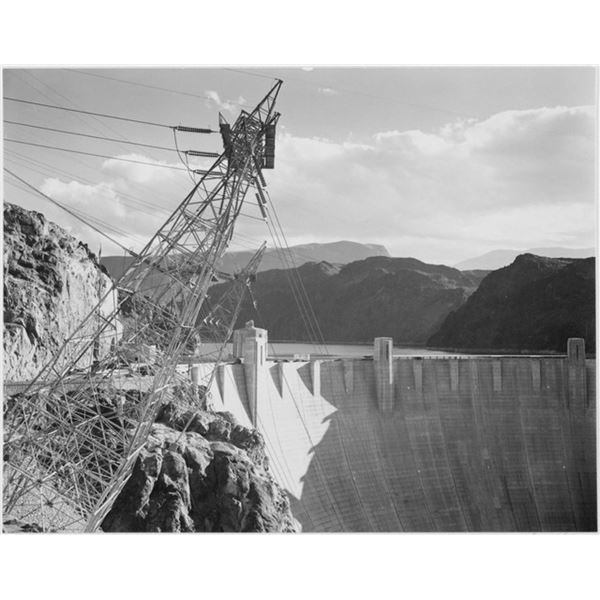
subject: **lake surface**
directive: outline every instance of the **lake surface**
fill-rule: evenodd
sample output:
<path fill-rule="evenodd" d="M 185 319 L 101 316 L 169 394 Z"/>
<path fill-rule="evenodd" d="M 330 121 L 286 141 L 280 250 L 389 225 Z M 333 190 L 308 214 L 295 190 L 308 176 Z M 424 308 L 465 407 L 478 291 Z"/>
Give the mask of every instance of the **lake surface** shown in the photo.
<path fill-rule="evenodd" d="M 300 343 L 278 342 L 270 342 L 268 351 L 269 356 L 278 357 L 292 357 L 295 355 L 309 355 L 313 357 L 322 356 L 333 356 L 354 357 L 373 356 L 373 344 L 342 344 L 328 343 L 322 344 Z M 443 355 L 447 352 L 436 351 L 425 348 L 394 347 L 393 352 L 394 357 L 402 355 L 411 356 Z"/>
<path fill-rule="evenodd" d="M 340 344 L 332 343 L 318 344 L 294 342 L 274 342 L 268 343 L 268 358 L 296 358 L 345 357 L 358 358 L 366 356 L 373 356 L 373 344 Z M 452 354 L 449 352 L 430 350 L 426 348 L 404 347 L 394 346 L 393 356 L 427 356 Z M 225 357 L 232 352 L 232 344 L 226 344 Z M 203 349 L 204 352 L 210 352 L 206 345 Z"/>

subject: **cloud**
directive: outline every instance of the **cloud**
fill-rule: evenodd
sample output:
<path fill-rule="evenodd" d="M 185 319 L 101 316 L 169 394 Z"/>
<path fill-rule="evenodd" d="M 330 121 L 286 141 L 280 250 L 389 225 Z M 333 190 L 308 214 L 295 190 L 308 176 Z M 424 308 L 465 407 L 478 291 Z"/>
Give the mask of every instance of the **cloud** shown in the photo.
<path fill-rule="evenodd" d="M 339 95 L 337 91 L 331 88 L 325 87 L 319 87 L 317 91 L 322 94 L 326 96 L 334 96 Z"/>
<path fill-rule="evenodd" d="M 449 148 L 451 144 L 449 141 L 440 135 L 425 133 L 418 130 L 410 130 L 402 132 L 395 130 L 375 134 L 374 138 L 378 144 L 382 148 L 394 146 L 399 150 L 403 148 L 405 152 L 410 153 L 417 151 L 424 155 L 435 155 Z"/>
<path fill-rule="evenodd" d="M 427 261 L 449 264 L 500 247 L 570 246 L 579 247 L 595 245 L 595 213 L 594 110 L 589 107 L 543 107 L 531 110 L 501 112 L 481 120 L 468 119 L 449 122 L 435 131 L 393 129 L 375 133 L 364 143 L 297 136 L 286 130 L 279 130 L 274 171 L 264 171 L 272 201 L 290 243 L 320 242 L 344 239 L 383 244 L 396 256 L 413 256 Z M 157 162 L 141 154 L 128 154 L 104 161 L 101 182 L 89 185 L 57 178 L 46 179 L 41 190 L 56 199 L 126 233 L 118 241 L 138 248 L 154 233 L 190 190 L 191 182 L 184 171 L 114 160 L 121 157 L 142 162 Z M 256 206 L 249 204 L 240 219 L 236 228 L 245 244 L 254 245 L 270 236 Z M 76 220 L 46 204 L 36 207 L 89 243 L 94 250 L 101 240 Z M 164 166 L 181 166 L 178 162 L 159 163 Z"/>
<path fill-rule="evenodd" d="M 178 162 L 157 161 L 142 154 L 117 155 L 102 162 L 102 181 L 94 184 L 56 177 L 46 178 L 39 187 L 43 192 L 70 209 L 126 247 L 138 250 L 145 245 L 152 235 L 157 230 L 190 190 L 192 184 L 186 171 L 169 168 L 183 169 L 183 165 Z M 62 209 L 47 203 L 30 208 L 42 211 L 52 220 L 87 243 L 95 252 L 101 243 L 105 254 L 122 254 L 122 249 Z M 208 160 L 199 159 L 192 166 L 202 168 Z"/>
<path fill-rule="evenodd" d="M 271 193 L 289 237 L 294 241 L 317 241 L 347 239 L 386 244 L 393 254 L 449 263 L 502 245 L 518 248 L 559 244 L 581 246 L 594 244 L 594 110 L 590 107 L 543 107 L 535 110 L 505 111 L 479 121 L 471 119 L 449 123 L 435 132 L 391 130 L 375 134 L 369 144 L 339 143 L 284 134 L 279 137 L 275 171 L 270 173 Z"/>
<path fill-rule="evenodd" d="M 241 106 L 247 105 L 247 101 L 243 96 L 239 96 L 237 100 L 223 100 L 217 92 L 213 90 L 209 90 L 205 92 L 206 98 L 207 96 L 206 106 L 210 108 L 216 107 L 217 109 L 228 112 L 233 113 L 237 112 Z"/>
<path fill-rule="evenodd" d="M 175 178 L 176 174 L 171 167 L 178 169 L 184 168 L 181 163 L 169 163 L 166 161 L 159 161 L 145 157 L 144 155 L 132 153 L 133 154 L 119 155 L 104 161 L 101 168 L 110 176 L 120 178 L 133 183 L 148 184 Z"/>
<path fill-rule="evenodd" d="M 57 223 L 84 242 L 94 251 L 101 245 L 111 253 L 123 254 L 118 244 L 133 249 L 139 249 L 159 226 L 165 216 L 159 216 L 159 212 L 142 199 L 136 200 L 118 189 L 118 185 L 113 182 L 103 182 L 96 184 L 86 184 L 75 181 L 67 181 L 57 178 L 46 178 L 40 186 L 41 191 L 67 208 L 72 212 L 68 213 L 57 207 L 43 207 L 46 216 Z M 106 234 L 119 243 L 113 243 L 101 234 L 98 230 Z M 83 221 L 71 214 L 81 217 Z"/>

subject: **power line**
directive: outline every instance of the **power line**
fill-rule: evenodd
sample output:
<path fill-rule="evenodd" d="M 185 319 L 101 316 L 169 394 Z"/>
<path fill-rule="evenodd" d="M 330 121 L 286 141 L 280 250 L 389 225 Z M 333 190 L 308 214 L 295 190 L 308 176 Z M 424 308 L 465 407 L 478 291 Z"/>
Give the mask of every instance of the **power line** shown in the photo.
<path fill-rule="evenodd" d="M 74 72 L 80 74 L 117 82 L 138 87 L 163 91 L 180 95 L 208 100 L 212 100 L 212 98 L 206 94 L 197 94 L 154 85 L 146 84 L 129 80 L 125 80 L 114 77 L 98 74 L 76 69 L 64 69 L 68 72 Z M 243 107 L 247 106 L 244 104 L 232 101 L 226 101 L 230 104 L 234 104 Z"/>
<path fill-rule="evenodd" d="M 207 134 L 216 132 L 215 130 L 204 128 L 185 127 L 183 126 L 166 124 L 120 116 L 104 113 L 100 113 L 78 109 L 70 108 L 62 106 L 43 103 L 11 97 L 5 96 L 2 99 L 25 104 L 39 106 L 47 108 L 72 112 L 106 118 L 146 125 L 177 130 L 181 127 L 187 132 L 198 133 L 203 133 Z"/>
<path fill-rule="evenodd" d="M 115 240 L 112 239 L 104 232 L 109 231 L 133 242 L 138 243 L 131 235 L 126 234 L 103 221 L 98 218 L 75 209 L 71 209 L 71 215 L 77 218 L 88 226 L 93 228 L 93 224 L 97 225 L 103 229 L 102 235 L 117 245 L 119 243 Z M 7 184 L 13 186 L 27 194 L 38 197 L 36 193 L 30 189 L 22 185 L 11 180 L 7 180 Z M 60 203 L 56 202 L 55 204 L 66 211 L 66 207 Z M 122 243 L 119 247 L 123 247 Z"/>
<path fill-rule="evenodd" d="M 34 186 L 5 167 L 3 170 L 23 184 L 32 191 L 54 204 L 88 226 L 101 235 L 105 237 L 113 243 L 135 257 L 137 255 L 128 248 L 107 234 L 97 227 L 87 221 L 75 212 L 59 202 L 50 197 Z"/>
<path fill-rule="evenodd" d="M 99 127 L 103 130 L 107 130 L 112 134 L 118 136 L 119 140 L 130 141 L 117 130 L 112 127 L 102 120 L 94 116 L 85 116 L 74 113 L 73 116 L 77 118 L 85 124 L 88 125 L 86 119 L 91 119 L 97 122 Z M 72 108 L 76 108 L 68 97 L 37 77 L 32 72 L 28 72 L 27 75 L 35 80 L 41 85 L 63 100 L 67 102 L 66 106 Z M 46 99 L 53 103 L 56 101 L 52 98 L 51 98 L 44 92 L 29 82 L 23 79 L 24 82 L 38 93 L 42 94 Z M 174 184 L 183 189 L 183 187 L 177 180 Z M 96 131 L 100 133 L 106 136 L 105 131 Z M 149 152 L 151 158 L 156 160 L 156 158 Z M 92 124 L 93 129 L 96 130 L 99 128 L 93 125 Z M 175 130 L 173 130 L 173 135 L 176 136 Z M 17 77 L 21 78 L 17 73 Z"/>
<path fill-rule="evenodd" d="M 83 115 L 75 113 L 70 113 L 70 115 L 78 119 L 85 125 L 91 127 L 97 134 L 106 135 L 106 131 L 124 141 L 130 141 L 117 130 L 109 125 L 106 121 L 94 116 Z M 30 72 L 27 72 L 27 76 L 36 80 L 38 84 L 48 89 L 51 93 L 65 101 L 67 107 L 74 108 L 79 108 L 71 102 L 71 99 L 52 87 L 47 83 L 41 80 Z M 51 103 L 55 103 L 57 101 L 36 86 L 17 74 L 17 77 L 23 80 L 25 84 L 33 89 L 37 94 L 41 94 L 47 100 Z M 89 168 L 89 166 L 77 157 L 73 157 L 75 161 Z M 173 184 L 183 189 L 183 187 L 179 181 L 175 180 Z M 147 152 L 152 159 L 157 160 L 150 150 Z M 155 197 L 157 195 L 150 189 L 147 193 Z M 47 143 L 52 143 L 54 140 L 40 140 Z M 89 123 L 89 119 L 95 121 L 98 125 Z M 119 143 L 120 146 L 127 149 L 127 145 Z M 143 187 L 147 190 L 146 186 L 140 186 L 140 184 L 135 184 L 139 187 Z M 176 132 L 173 129 L 173 135 L 176 136 Z M 114 126 L 121 124 L 117 122 Z"/>
<path fill-rule="evenodd" d="M 21 165 L 41 175 L 46 175 L 53 176 L 57 173 L 70 177 L 75 181 L 82 182 L 92 186 L 97 186 L 99 182 L 93 182 L 87 179 L 39 160 L 24 156 L 12 150 L 7 150 L 7 154 L 16 156 L 23 162 L 35 165 L 47 171 L 46 174 L 33 167 L 26 164 Z M 148 208 L 155 210 L 166 215 L 170 215 L 170 211 L 161 206 L 152 203 L 120 190 L 116 192 L 118 198 L 131 208 L 139 212 L 146 214 Z M 250 218 L 255 218 L 261 221 L 263 220 L 244 213 L 239 213 Z M 141 205 L 143 208 L 132 206 L 130 202 Z M 256 205 L 251 202 L 246 200 L 245 204 Z M 248 238 L 250 241 L 255 242 L 256 240 Z M 255 250 L 254 246 L 250 247 Z M 6 158 L 13 160 L 9 157 Z"/>
<path fill-rule="evenodd" d="M 173 148 L 167 147 L 120 139 L 103 136 L 89 134 L 67 130 L 47 127 L 23 122 L 8 120 L 4 120 L 5 123 L 37 129 L 53 132 L 101 140 L 138 146 L 165 151 L 176 152 L 178 151 Z M 193 156 L 212 157 L 216 158 L 220 154 L 213 152 L 207 152 L 190 150 L 184 152 Z"/>
<path fill-rule="evenodd" d="M 42 161 L 36 160 L 31 157 L 22 155 L 12 150 L 7 150 L 8 153 L 13 154 L 24 162 L 36 165 L 45 169 L 48 173 L 44 173 L 30 166 L 28 168 L 42 175 L 47 175 L 52 176 L 58 173 L 71 178 L 76 181 L 90 185 L 98 185 L 98 182 L 94 182 L 81 176 Z M 130 205 L 130 208 L 142 212 L 149 208 L 167 215 L 171 213 L 163 207 L 128 193 L 119 190 L 117 194 L 124 202 L 129 201 L 139 205 L 145 208 L 140 208 Z M 287 250 L 274 248 L 275 255 L 280 253 L 292 254 L 308 262 L 315 262 L 315 257 L 303 253 L 289 246 Z M 243 239 L 253 244 L 259 243 L 259 240 L 236 232 L 235 238 Z M 242 243 L 238 240 L 236 244 L 243 248 L 254 251 L 256 246 Z M 246 216 L 262 221 L 263 219 L 244 214 Z M 256 204 L 246 200 L 245 204 L 252 205 Z M 243 252 L 246 250 L 239 250 L 236 252 Z"/>
<path fill-rule="evenodd" d="M 88 179 L 64 170 L 58 168 L 42 161 L 38 161 L 11 150 L 7 150 L 7 160 L 14 160 L 19 159 L 24 167 L 43 176 L 56 176 L 58 173 L 70 178 L 74 181 L 92 186 L 102 185 L 102 182 L 93 182 Z M 116 193 L 118 198 L 133 209 L 146 214 L 149 209 L 169 215 L 171 213 L 163 207 L 152 203 L 120 190 Z M 129 202 L 140 205 L 140 207 L 132 206 Z M 47 172 L 45 173 L 39 170 L 40 169 Z M 108 189 L 113 189 L 108 185 Z"/>
<path fill-rule="evenodd" d="M 275 217 L 272 225 L 266 221 L 276 247 L 279 245 L 281 249 L 280 259 L 284 262 L 290 261 L 287 267 L 286 274 L 289 270 L 289 275 L 288 279 L 297 303 L 300 312 L 304 319 L 308 334 L 313 338 L 315 343 L 319 345 L 322 344 L 326 354 L 329 354 L 323 335 L 305 287 L 279 220 L 274 206 L 271 201 L 272 211 Z M 268 207 L 266 207 L 267 213 L 270 217 L 270 212 Z M 293 281 L 295 276 L 298 281 Z M 266 194 L 268 198 L 268 192 L 265 190 Z M 288 255 L 286 259 L 286 250 Z"/>
<path fill-rule="evenodd" d="M 305 306 L 304 301 L 296 282 L 293 277 L 294 273 L 294 265 L 289 263 L 290 257 L 287 258 L 283 249 L 283 244 L 280 242 L 279 237 L 274 225 L 272 226 L 267 219 L 266 223 L 273 240 L 275 247 L 282 250 L 279 254 L 280 261 L 284 267 L 284 271 L 292 292 L 292 294 L 299 310 L 303 322 L 310 340 L 318 344 L 318 337 L 312 323 Z"/>
<path fill-rule="evenodd" d="M 72 153 L 101 158 L 145 165 L 156 167 L 168 168 L 174 170 L 185 171 L 185 168 L 162 164 L 123 158 L 75 150 L 72 149 L 41 144 L 8 138 L 3 138 L 5 142 L 11 142 L 31 146 L 62 151 Z M 196 170 L 196 172 L 202 173 L 202 170 Z"/>
<path fill-rule="evenodd" d="M 14 150 L 6 148 L 6 152 L 18 157 L 27 162 L 39 166 L 47 168 L 50 172 L 50 176 L 56 176 L 57 173 L 62 174 L 75 180 L 79 180 L 95 187 L 103 182 L 91 181 L 81 176 L 55 166 L 43 161 L 19 153 Z M 165 214 L 171 214 L 161 206 L 148 201 L 149 200 L 143 200 L 133 195 L 119 190 L 119 196 L 127 196 L 149 208 L 165 212 Z M 151 194 L 162 203 L 164 198 L 158 196 L 150 189 L 138 183 L 133 184 L 145 190 L 144 195 Z M 73 159 L 92 171 L 97 172 L 97 169 L 92 167 L 75 157 Z"/>
<path fill-rule="evenodd" d="M 247 71 L 239 69 L 231 68 L 226 68 L 225 70 L 232 72 L 249 75 L 267 79 L 271 80 L 275 80 L 280 79 L 277 77 L 269 76 L 265 74 L 254 72 Z"/>
<path fill-rule="evenodd" d="M 120 236 L 131 241 L 136 242 L 135 237 L 129 233 L 101 219 L 83 211 L 73 208 L 68 209 L 65 205 L 55 200 L 54 199 L 54 204 L 58 206 L 87 225 L 91 226 L 90 222 L 94 222 L 105 230 L 111 231 Z M 35 189 L 18 184 L 10 180 L 6 182 L 12 185 L 31 195 L 39 195 L 37 188 Z"/>
<path fill-rule="evenodd" d="M 395 103 L 414 108 L 424 109 L 437 112 L 449 114 L 458 117 L 465 117 L 466 115 L 450 109 L 446 109 L 423 104 L 413 103 L 404 101 L 397 98 L 382 96 L 359 90 L 341 87 L 321 82 L 311 82 L 300 78 L 292 77 L 285 75 L 286 82 L 291 81 L 317 88 L 322 88 L 326 87 L 331 90 L 341 92 L 348 94 L 352 94 L 393 103 Z M 277 79 L 278 77 L 270 76 L 262 73 L 237 69 L 226 69 L 226 70 L 251 76 L 269 79 Z"/>

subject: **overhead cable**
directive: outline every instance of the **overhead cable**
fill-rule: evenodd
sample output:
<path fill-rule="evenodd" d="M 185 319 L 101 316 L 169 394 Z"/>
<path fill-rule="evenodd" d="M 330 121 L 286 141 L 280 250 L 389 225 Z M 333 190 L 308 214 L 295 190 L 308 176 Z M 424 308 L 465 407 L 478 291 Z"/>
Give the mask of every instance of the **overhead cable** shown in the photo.
<path fill-rule="evenodd" d="M 212 98 L 207 94 L 198 94 L 154 85 L 131 81 L 105 75 L 98 74 L 76 69 L 64 69 L 68 72 L 74 72 L 80 74 L 112 81 L 133 86 L 157 90 L 190 97 L 212 100 Z M 247 105 L 238 102 L 228 101 L 229 104 L 234 104 L 243 107 Z"/>
<path fill-rule="evenodd" d="M 34 159 L 30 156 L 26 156 L 15 151 L 7 148 L 6 152 L 11 155 L 15 156 L 27 163 L 47 169 L 50 176 L 56 176 L 57 173 L 92 186 L 96 186 L 103 183 L 96 181 L 92 181 L 83 177 L 40 160 Z M 154 210 L 163 212 L 168 215 L 171 211 L 165 210 L 164 206 L 152 203 L 147 200 L 143 200 L 137 196 L 119 190 L 118 195 L 130 198 L 136 202 Z M 137 184 L 149 193 L 153 191 L 144 186 Z M 164 199 L 155 195 L 156 198 L 162 202 Z M 78 161 L 86 167 L 85 163 Z"/>
<path fill-rule="evenodd" d="M 85 116 L 74 113 L 74 116 L 84 123 L 88 124 L 86 119 L 91 119 L 97 122 L 100 127 L 104 130 L 107 130 L 118 137 L 120 140 L 129 141 L 126 137 L 121 134 L 119 130 L 115 129 L 102 120 L 94 116 Z M 67 102 L 66 106 L 73 108 L 76 108 L 69 98 L 48 84 L 37 77 L 31 72 L 27 72 L 28 76 L 33 78 L 40 84 L 49 90 L 53 93 Z M 31 87 L 38 93 L 42 94 L 47 99 L 52 103 L 56 101 L 44 92 L 25 80 L 24 80 L 27 85 Z M 173 183 L 179 187 L 183 187 L 180 182 L 176 181 Z M 156 159 L 156 157 L 149 153 L 152 159 Z M 91 125 L 96 131 L 97 126 Z M 105 132 L 101 131 L 99 133 L 105 134 Z"/>
<path fill-rule="evenodd" d="M 32 191 L 67 212 L 80 221 L 124 250 L 136 258 L 137 254 L 113 238 L 97 227 L 92 224 L 72 210 L 44 193 L 40 190 L 4 166 L 4 171 L 23 184 Z"/>
<path fill-rule="evenodd" d="M 346 94 L 352 94 L 392 103 L 395 103 L 409 107 L 449 114 L 458 117 L 465 117 L 466 115 L 453 110 L 422 104 L 408 102 L 395 98 L 383 96 L 364 91 L 341 87 L 335 84 L 330 85 L 321 81 L 316 81 L 312 82 L 301 78 L 292 77 L 285 75 L 286 82 L 291 81 L 310 86 L 319 89 L 323 89 L 325 85 L 329 89 L 335 92 L 342 92 Z M 277 77 L 272 76 L 259 72 L 228 68 L 226 70 L 251 76 L 269 79 L 277 79 Z"/>
<path fill-rule="evenodd" d="M 168 168 L 174 170 L 185 171 L 185 168 L 175 166 L 136 160 L 117 157 L 112 156 L 81 151 L 67 148 L 41 144 L 8 138 L 3 138 L 5 142 L 9 142 L 27 145 L 37 147 L 62 151 L 72 153 L 102 158 L 110 160 L 116 160 L 126 162 L 146 165 L 156 167 Z M 204 173 L 204 170 L 196 170 L 195 173 Z"/>
<path fill-rule="evenodd" d="M 30 170 L 44 176 L 56 177 L 57 173 L 70 178 L 74 181 L 91 186 L 98 186 L 99 182 L 94 182 L 79 175 L 66 171 L 44 162 L 35 160 L 11 150 L 7 150 L 7 160 L 12 160 Z M 163 207 L 141 199 L 120 189 L 117 193 L 118 198 L 133 209 L 146 214 L 148 209 L 168 215 L 171 213 Z M 22 163 L 16 162 L 18 159 Z M 134 205 L 140 205 L 139 208 Z"/>
<path fill-rule="evenodd" d="M 12 97 L 4 96 L 2 99 L 25 104 L 39 106 L 47 108 L 72 112 L 106 118 L 163 128 L 174 129 L 181 131 L 199 133 L 216 133 L 216 131 L 211 129 L 189 127 L 178 125 L 172 125 L 120 116 L 77 109 L 62 106 L 43 103 Z"/>
<path fill-rule="evenodd" d="M 16 121 L 9 120 L 5 120 L 4 123 L 16 125 L 53 132 L 107 141 L 138 146 L 165 151 L 176 152 L 174 148 L 149 144 L 141 142 L 137 142 L 103 136 L 96 135 L 49 127 Z M 191 150 L 186 152 L 191 156 L 214 157 L 219 157 L 218 153 Z"/>

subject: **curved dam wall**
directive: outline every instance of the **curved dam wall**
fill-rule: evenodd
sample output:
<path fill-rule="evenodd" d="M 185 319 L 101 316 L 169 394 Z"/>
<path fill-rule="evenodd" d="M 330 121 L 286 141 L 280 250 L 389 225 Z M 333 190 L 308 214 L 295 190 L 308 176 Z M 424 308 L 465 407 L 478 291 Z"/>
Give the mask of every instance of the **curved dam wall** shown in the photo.
<path fill-rule="evenodd" d="M 580 355 L 565 357 L 389 357 L 390 376 L 383 379 L 392 391 L 381 388 L 381 363 L 370 359 L 274 362 L 263 359 L 261 364 L 227 364 L 219 366 L 211 390 L 215 409 L 231 411 L 244 425 L 256 425 L 265 438 L 272 471 L 290 496 L 293 512 L 305 531 L 435 532 L 440 531 L 593 531 L 597 530 L 595 362 Z M 209 374 L 211 365 L 199 365 L 196 377 Z"/>

